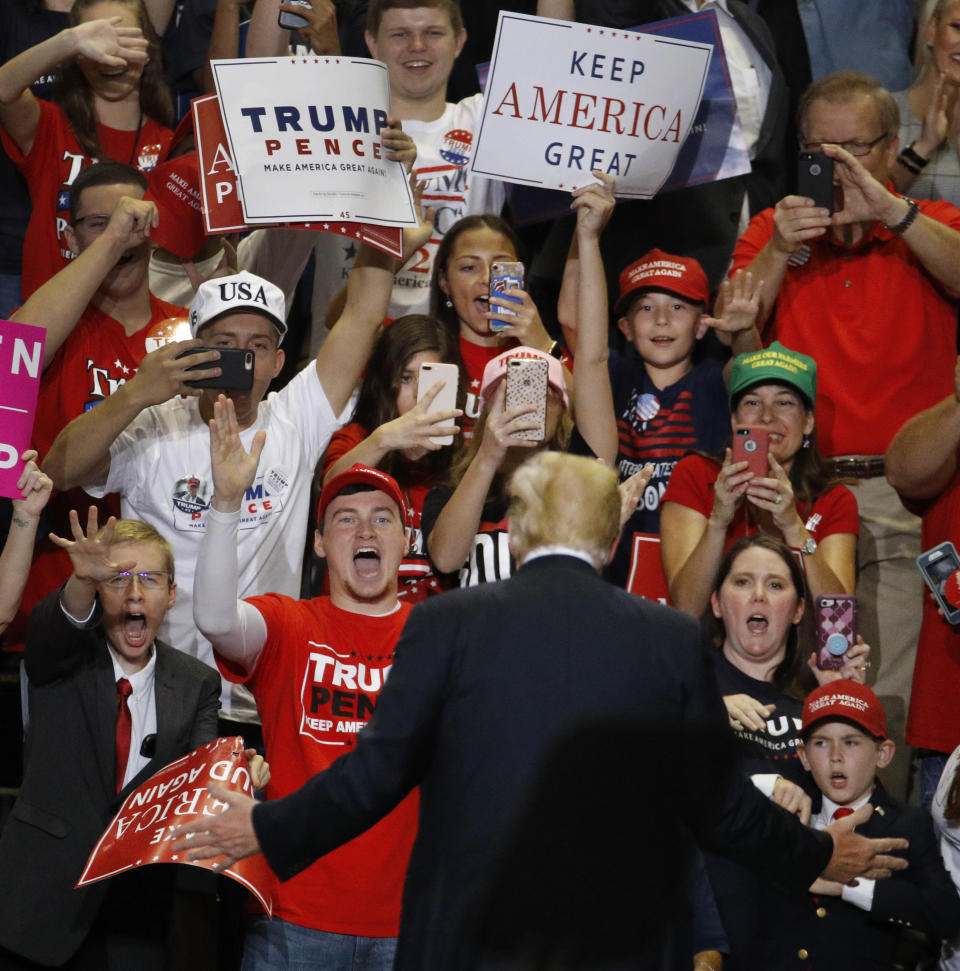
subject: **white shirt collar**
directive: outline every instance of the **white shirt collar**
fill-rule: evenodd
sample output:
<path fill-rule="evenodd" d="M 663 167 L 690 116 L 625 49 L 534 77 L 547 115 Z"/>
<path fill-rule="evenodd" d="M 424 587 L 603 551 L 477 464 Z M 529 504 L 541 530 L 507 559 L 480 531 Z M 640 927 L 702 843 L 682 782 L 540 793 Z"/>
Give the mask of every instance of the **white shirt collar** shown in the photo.
<path fill-rule="evenodd" d="M 126 678 L 131 684 L 132 694 L 137 695 L 149 685 L 152 685 L 156 661 L 156 647 L 155 643 L 150 646 L 150 657 L 147 663 L 138 671 L 131 674 L 124 672 L 112 647 L 108 647 L 114 670 L 114 680 L 117 681 L 121 678 Z"/>
<path fill-rule="evenodd" d="M 702 6 L 708 9 L 712 6 L 718 7 L 730 16 L 727 0 L 706 0 Z M 693 12 L 697 12 L 703 8 L 698 7 L 697 0 L 681 0 L 684 6 Z"/>
<path fill-rule="evenodd" d="M 586 551 L 561 544 L 549 544 L 535 548 L 526 554 L 522 561 L 524 565 L 535 559 L 547 556 L 560 555 L 570 556 L 581 560 L 589 564 L 592 568 L 596 569 L 597 565 L 593 557 Z"/>
<path fill-rule="evenodd" d="M 826 828 L 833 820 L 833 814 L 841 806 L 825 795 L 822 795 L 822 802 L 820 811 L 817 815 L 816 820 L 811 819 L 811 825 L 818 829 Z M 873 791 L 872 787 L 867 793 L 855 802 L 845 807 L 855 811 L 870 801 Z"/>

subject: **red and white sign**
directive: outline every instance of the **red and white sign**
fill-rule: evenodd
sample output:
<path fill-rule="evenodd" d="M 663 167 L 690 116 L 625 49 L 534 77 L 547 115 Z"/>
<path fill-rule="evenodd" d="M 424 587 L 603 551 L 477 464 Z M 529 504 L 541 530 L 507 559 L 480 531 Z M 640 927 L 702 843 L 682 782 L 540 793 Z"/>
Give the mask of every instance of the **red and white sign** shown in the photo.
<path fill-rule="evenodd" d="M 15 485 L 23 470 L 23 463 L 20 459 L 20 454 L 30 446 L 38 393 L 43 366 L 45 328 L 8 321 L 0 320 L 0 497 L 23 498 Z"/>
<path fill-rule="evenodd" d="M 96 882 L 136 867 L 157 863 L 181 863 L 213 870 L 217 860 L 187 861 L 185 853 L 172 851 L 174 827 L 207 816 L 216 816 L 228 808 L 207 791 L 208 782 L 215 781 L 232 792 L 252 794 L 251 781 L 244 754 L 243 738 L 237 737 L 215 739 L 162 769 L 129 795 L 90 855 L 77 887 Z M 258 900 L 268 914 L 272 914 L 273 889 L 276 879 L 261 854 L 241 860 L 223 872 L 246 887 Z"/>
<path fill-rule="evenodd" d="M 224 128 L 219 99 L 215 94 L 193 99 L 194 128 L 201 176 L 201 188 L 205 229 L 208 234 L 236 232 L 259 228 L 293 228 L 328 232 L 357 239 L 399 258 L 402 254 L 402 228 L 375 225 L 347 220 L 326 220 L 320 223 L 297 223 L 277 222 L 270 226 L 259 223 L 255 226 L 245 222 L 239 194 L 235 167 Z"/>
<path fill-rule="evenodd" d="M 635 532 L 632 537 L 630 570 L 626 586 L 628 591 L 650 600 L 669 605 L 669 593 L 661 562 L 660 537 L 655 534 Z"/>

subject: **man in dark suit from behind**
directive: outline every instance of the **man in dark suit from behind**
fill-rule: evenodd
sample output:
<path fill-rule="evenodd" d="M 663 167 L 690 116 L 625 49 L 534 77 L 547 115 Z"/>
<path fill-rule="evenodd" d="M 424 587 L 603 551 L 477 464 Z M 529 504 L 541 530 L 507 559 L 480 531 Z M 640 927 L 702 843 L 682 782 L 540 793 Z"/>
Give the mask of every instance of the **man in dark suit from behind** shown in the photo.
<path fill-rule="evenodd" d="M 845 881 L 863 870 L 882 876 L 902 863 L 883 855 L 903 842 L 892 839 L 873 843 L 849 831 L 870 812 L 824 834 L 808 830 L 725 767 L 717 753 L 730 734 L 719 693 L 710 673 L 703 634 L 695 620 L 611 586 L 597 574 L 617 540 L 621 505 L 614 471 L 594 460 L 544 451 L 529 460 L 513 475 L 508 516 L 512 552 L 522 566 L 512 579 L 445 594 L 414 608 L 396 648 L 396 660 L 373 717 L 358 737 L 356 748 L 285 799 L 258 805 L 211 787 L 231 807 L 220 816 L 180 827 L 193 859 L 226 854 L 220 865 L 262 849 L 271 867 L 284 880 L 375 822 L 415 785 L 420 785 L 419 829 L 406 876 L 396 967 L 447 971 L 522 967 L 635 968 L 690 967 L 691 940 L 672 933 L 670 907 L 649 919 L 638 891 L 636 907 L 622 906 L 633 885 L 677 887 L 684 878 L 682 863 L 694 835 L 703 844 L 804 889 L 823 871 Z M 560 833 L 555 850 L 582 885 L 579 892 L 610 904 L 590 907 L 597 920 L 573 920 L 565 908 L 544 923 L 538 897 L 554 890 L 546 867 L 531 887 L 517 934 L 491 901 L 513 856 L 521 860 L 516 833 L 531 832 L 530 810 L 544 834 Z M 557 753 L 566 757 L 571 805 L 552 807 Z M 636 808 L 664 793 L 659 815 L 643 813 L 632 832 L 616 794 Z M 660 738 L 672 739 L 667 765 L 653 757 Z M 596 793 L 598 812 L 577 811 L 589 789 Z M 611 733 L 629 740 L 627 746 L 602 747 Z M 598 849 L 586 858 L 579 850 L 590 840 Z M 626 842 L 605 840 L 615 826 Z M 634 934 L 612 924 L 627 920 Z M 573 805 L 573 826 L 562 820 Z"/>
<path fill-rule="evenodd" d="M 154 772 L 216 736 L 221 678 L 213 669 L 154 639 L 157 629 L 176 597 L 172 549 L 152 527 L 133 520 L 110 521 L 99 531 L 95 507 L 91 509 L 85 533 L 72 511 L 73 540 L 56 540 L 70 555 L 74 571 L 64 586 L 46 597 L 32 612 L 24 659 L 30 686 L 23 783 L 0 842 L 0 969 L 54 967 L 148 971 L 164 968 L 165 918 L 175 867 L 139 869 L 78 889 L 73 888 L 93 847 L 126 796 Z"/>

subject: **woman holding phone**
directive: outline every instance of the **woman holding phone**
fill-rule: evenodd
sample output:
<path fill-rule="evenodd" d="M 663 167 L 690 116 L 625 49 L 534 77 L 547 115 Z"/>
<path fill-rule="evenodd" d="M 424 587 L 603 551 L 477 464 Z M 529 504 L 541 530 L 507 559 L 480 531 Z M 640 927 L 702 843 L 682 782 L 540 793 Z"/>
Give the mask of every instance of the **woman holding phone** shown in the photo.
<path fill-rule="evenodd" d="M 323 461 L 323 483 L 357 463 L 380 469 L 394 477 L 406 494 L 407 506 L 412 516 L 413 540 L 399 570 L 400 584 L 398 595 L 413 603 L 443 590 L 425 553 L 421 524 L 424 500 L 430 489 L 445 477 L 453 450 L 434 441 L 458 433 L 456 422 L 463 414 L 460 408 L 434 411 L 430 408 L 444 385 L 438 379 L 418 395 L 418 383 L 429 378 L 421 366 L 451 361 L 457 356 L 446 327 L 434 319 L 423 315 L 407 315 L 395 321 L 381 333 L 371 353 L 360 389 L 352 422 L 333 434 Z"/>
<path fill-rule="evenodd" d="M 687 455 L 676 465 L 661 504 L 661 555 L 672 604 L 697 617 L 707 608 L 712 580 L 728 547 L 739 537 L 763 531 L 801 554 L 811 595 L 853 592 L 858 524 L 857 503 L 851 491 L 828 475 L 817 445 L 813 405 L 816 395 L 816 361 L 774 342 L 769 348 L 736 357 L 730 377 L 731 422 L 734 433 L 738 426 L 758 427 L 769 444 L 766 476 L 755 474 L 746 460 L 734 462 L 731 448 L 726 449 L 722 460 L 698 454 Z"/>

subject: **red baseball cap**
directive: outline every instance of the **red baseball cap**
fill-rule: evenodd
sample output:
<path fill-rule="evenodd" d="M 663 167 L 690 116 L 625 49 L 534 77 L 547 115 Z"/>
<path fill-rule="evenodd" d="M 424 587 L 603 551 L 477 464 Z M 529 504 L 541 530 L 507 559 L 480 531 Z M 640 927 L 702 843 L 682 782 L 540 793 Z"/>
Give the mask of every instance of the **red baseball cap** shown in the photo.
<path fill-rule="evenodd" d="M 206 238 L 203 219 L 199 172 L 196 153 L 192 152 L 174 158 L 160 164 L 147 173 L 148 188 L 144 198 L 154 202 L 158 209 L 158 226 L 151 231 L 151 239 L 159 245 L 182 259 L 191 259 L 197 254 Z"/>
<path fill-rule="evenodd" d="M 357 463 L 345 471 L 335 476 L 324 485 L 318 499 L 316 509 L 318 527 L 322 524 L 325 511 L 330 502 L 347 486 L 355 484 L 365 484 L 388 495 L 398 506 L 403 523 L 407 526 L 408 512 L 403 492 L 394 478 L 380 470 Z"/>
<path fill-rule="evenodd" d="M 668 291 L 695 302 L 707 303 L 709 299 L 709 285 L 706 275 L 701 266 L 695 259 L 673 255 L 654 248 L 641 258 L 622 270 L 619 277 L 620 295 L 614 307 L 614 314 L 621 315 L 625 312 L 629 299 L 638 291 L 657 290 Z"/>
<path fill-rule="evenodd" d="M 855 723 L 874 738 L 884 739 L 888 737 L 885 712 L 881 703 L 873 691 L 865 685 L 851 680 L 841 679 L 822 685 L 809 694 L 804 703 L 802 714 L 801 737 L 805 736 L 814 725 L 826 719 L 840 718 Z"/>

